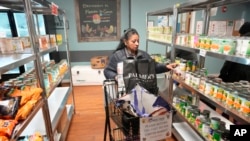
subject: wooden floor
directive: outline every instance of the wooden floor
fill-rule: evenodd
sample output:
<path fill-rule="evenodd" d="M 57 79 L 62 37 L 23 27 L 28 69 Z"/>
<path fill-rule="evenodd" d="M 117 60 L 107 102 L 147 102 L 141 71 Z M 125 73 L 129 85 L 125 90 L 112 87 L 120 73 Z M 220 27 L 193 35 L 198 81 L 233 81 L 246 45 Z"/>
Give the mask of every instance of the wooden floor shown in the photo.
<path fill-rule="evenodd" d="M 103 141 L 104 139 L 105 116 L 103 90 L 101 86 L 76 86 L 78 87 L 74 87 L 75 105 L 75 114 L 73 117 L 71 125 L 68 134 L 67 141 Z M 175 139 L 170 138 L 172 139 L 167 139 L 167 141 L 175 141 Z"/>

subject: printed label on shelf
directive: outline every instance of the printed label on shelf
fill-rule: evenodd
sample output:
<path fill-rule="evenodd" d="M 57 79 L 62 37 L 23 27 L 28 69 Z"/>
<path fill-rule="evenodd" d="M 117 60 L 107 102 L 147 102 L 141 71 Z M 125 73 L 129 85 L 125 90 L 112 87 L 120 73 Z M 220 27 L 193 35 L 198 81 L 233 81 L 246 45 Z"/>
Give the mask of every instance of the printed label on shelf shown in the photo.
<path fill-rule="evenodd" d="M 205 57 L 206 56 L 206 52 L 208 51 L 201 49 L 200 48 L 200 52 L 199 55 Z"/>

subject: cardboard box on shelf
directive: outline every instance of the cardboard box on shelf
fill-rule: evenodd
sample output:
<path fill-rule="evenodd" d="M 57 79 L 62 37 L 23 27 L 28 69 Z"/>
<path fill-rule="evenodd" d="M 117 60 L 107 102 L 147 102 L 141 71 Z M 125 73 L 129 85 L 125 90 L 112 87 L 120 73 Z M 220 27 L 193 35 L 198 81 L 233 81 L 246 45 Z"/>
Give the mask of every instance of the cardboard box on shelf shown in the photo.
<path fill-rule="evenodd" d="M 92 57 L 91 60 L 90 59 L 92 69 L 100 69 L 105 68 L 106 65 L 108 61 L 108 56 L 94 56 L 96 57 Z"/>

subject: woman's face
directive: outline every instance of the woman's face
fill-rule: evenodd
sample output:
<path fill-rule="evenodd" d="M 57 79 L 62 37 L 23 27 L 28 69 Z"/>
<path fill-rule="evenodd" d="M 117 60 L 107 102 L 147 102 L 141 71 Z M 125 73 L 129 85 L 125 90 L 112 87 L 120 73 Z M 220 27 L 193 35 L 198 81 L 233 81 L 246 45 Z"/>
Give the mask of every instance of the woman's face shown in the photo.
<path fill-rule="evenodd" d="M 139 45 L 139 36 L 136 34 L 131 35 L 128 39 L 129 40 L 125 40 L 125 44 L 127 48 L 128 49 L 132 52 L 130 53 L 136 53 L 138 49 Z"/>

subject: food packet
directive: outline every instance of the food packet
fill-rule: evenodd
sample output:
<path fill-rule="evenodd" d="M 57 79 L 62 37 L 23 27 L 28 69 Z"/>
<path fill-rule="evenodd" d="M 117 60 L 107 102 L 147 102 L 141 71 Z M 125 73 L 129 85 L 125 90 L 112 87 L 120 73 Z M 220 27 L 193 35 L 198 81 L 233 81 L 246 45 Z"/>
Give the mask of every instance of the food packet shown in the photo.
<path fill-rule="evenodd" d="M 0 135 L 0 141 L 9 141 L 9 139 L 5 136 Z"/>
<path fill-rule="evenodd" d="M 0 101 L 0 118 L 3 119 L 14 119 L 18 110 L 20 102 L 21 97 L 9 97 L 5 99 Z"/>
<path fill-rule="evenodd" d="M 29 114 L 31 112 L 37 101 L 38 100 L 31 100 L 29 101 L 24 105 L 20 108 L 19 109 L 16 115 L 15 120 L 20 121 L 21 120 L 25 120 Z"/>
<path fill-rule="evenodd" d="M 6 120 L 0 119 L 0 136 L 5 136 L 9 138 L 10 137 L 11 137 L 13 131 L 17 123 L 17 121 L 15 120 Z"/>

